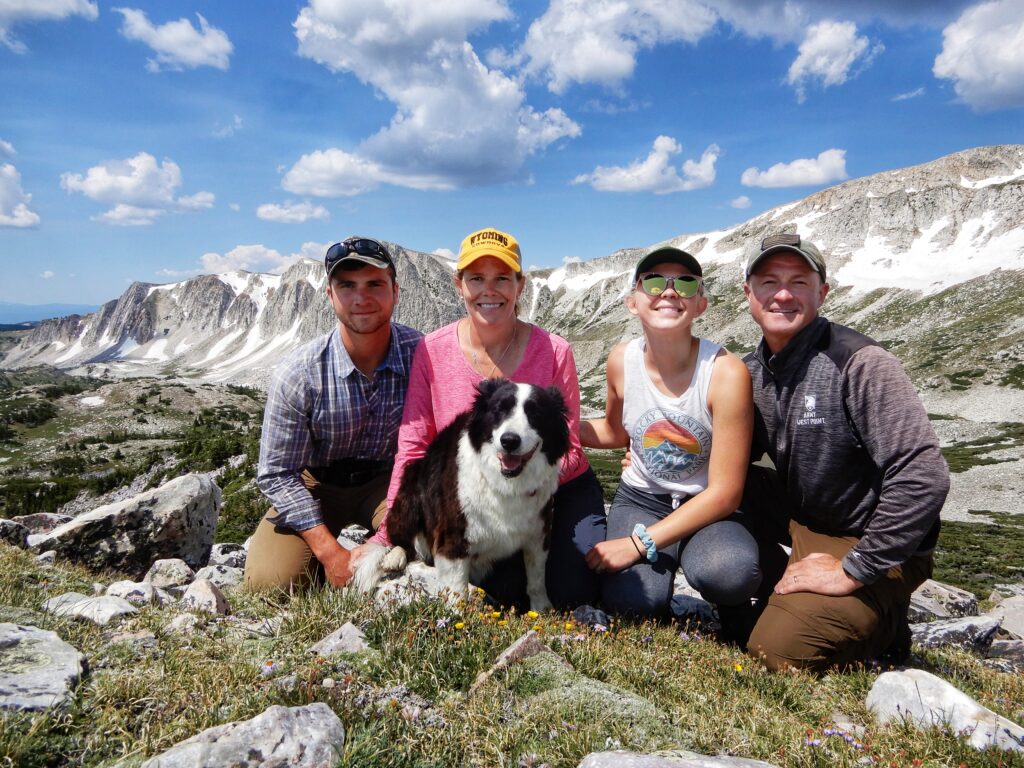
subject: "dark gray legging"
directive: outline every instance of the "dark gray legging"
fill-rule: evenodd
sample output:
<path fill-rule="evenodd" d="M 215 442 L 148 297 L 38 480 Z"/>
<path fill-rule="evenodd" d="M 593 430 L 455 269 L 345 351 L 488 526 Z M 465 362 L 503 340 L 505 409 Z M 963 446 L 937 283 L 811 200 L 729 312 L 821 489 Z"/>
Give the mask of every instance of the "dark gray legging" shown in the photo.
<path fill-rule="evenodd" d="M 721 606 L 748 606 L 762 581 L 756 541 L 743 524 L 742 512 L 736 512 L 726 519 L 710 524 L 687 539 L 659 550 L 657 562 L 642 561 L 618 573 L 604 575 L 601 584 L 602 601 L 606 610 L 624 615 L 661 617 L 666 615 L 673 592 L 674 576 L 681 562 L 688 583 L 708 601 Z M 630 536 L 637 522 L 649 526 L 666 517 L 675 507 L 669 494 L 646 494 L 621 482 L 608 514 L 607 539 Z"/>

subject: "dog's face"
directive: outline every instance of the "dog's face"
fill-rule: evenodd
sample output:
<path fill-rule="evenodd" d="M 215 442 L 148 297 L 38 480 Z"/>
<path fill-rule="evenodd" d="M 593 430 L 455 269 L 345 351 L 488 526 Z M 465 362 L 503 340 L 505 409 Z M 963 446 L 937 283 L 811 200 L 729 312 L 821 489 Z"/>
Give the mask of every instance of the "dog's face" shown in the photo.
<path fill-rule="evenodd" d="M 467 435 L 475 451 L 485 454 L 492 454 L 500 465 L 501 474 L 507 478 L 518 477 L 537 455 L 551 467 L 567 452 L 569 446 L 565 407 L 562 395 L 556 387 L 542 388 L 531 385 L 514 383 L 504 379 L 483 380 L 478 386 L 478 393 L 471 414 Z"/>

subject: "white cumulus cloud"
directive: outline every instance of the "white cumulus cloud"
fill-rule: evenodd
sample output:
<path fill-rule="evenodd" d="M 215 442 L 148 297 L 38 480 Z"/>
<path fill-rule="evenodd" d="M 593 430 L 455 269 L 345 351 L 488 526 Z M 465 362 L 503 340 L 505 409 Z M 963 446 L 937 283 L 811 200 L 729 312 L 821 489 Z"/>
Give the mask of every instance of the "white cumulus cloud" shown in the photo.
<path fill-rule="evenodd" d="M 209 209 L 214 203 L 215 195 L 205 191 L 187 196 L 175 196 L 183 181 L 180 167 L 168 158 L 158 164 L 155 157 L 144 151 L 125 160 L 106 162 L 88 169 L 85 174 L 65 173 L 61 175 L 61 186 L 69 192 L 80 193 L 92 200 L 114 206 L 109 210 L 96 219 L 114 225 L 137 226 L 149 224 L 165 213 Z"/>
<path fill-rule="evenodd" d="M 746 168 L 741 177 L 741 182 L 744 186 L 772 188 L 812 185 L 820 185 L 848 178 L 845 163 L 845 150 L 833 148 L 822 152 L 815 158 L 798 159 L 788 163 L 778 163 L 763 171 L 756 167 Z"/>
<path fill-rule="evenodd" d="M 231 122 L 224 125 L 217 125 L 211 134 L 216 138 L 229 138 L 242 128 L 243 120 L 239 115 L 235 114 Z"/>
<path fill-rule="evenodd" d="M 157 72 L 163 69 L 179 70 L 208 66 L 227 71 L 233 46 L 225 32 L 210 25 L 204 17 L 197 13 L 200 28 L 196 29 L 188 19 L 183 18 L 157 26 L 150 22 L 144 11 L 124 7 L 112 9 L 123 15 L 123 23 L 120 32 L 125 38 L 147 44 L 155 53 L 157 57 L 147 60 L 147 70 Z"/>
<path fill-rule="evenodd" d="M 251 244 L 247 245 L 239 245 L 224 254 L 213 252 L 204 253 L 200 260 L 203 272 L 220 273 L 237 270 L 281 274 L 295 262 L 308 257 L 303 253 L 295 253 L 285 256 L 276 250 L 260 244 Z"/>
<path fill-rule="evenodd" d="M 25 22 L 62 20 L 70 16 L 81 16 L 89 20 L 95 20 L 98 16 L 98 8 L 96 3 L 85 0 L 0 0 L 0 43 L 16 53 L 25 53 L 28 47 L 11 35 L 11 29 L 14 25 Z"/>
<path fill-rule="evenodd" d="M 956 94 L 976 111 L 984 111 L 1024 106 L 1024 0 L 995 0 L 978 4 L 968 9 L 943 31 L 943 48 L 933 64 L 933 73 L 938 78 L 952 80 Z"/>
<path fill-rule="evenodd" d="M 426 3 L 419 0 L 392 0 L 386 3 L 315 0 L 302 9 L 294 23 L 299 53 L 339 73 L 350 73 L 396 106 L 390 123 L 352 148 L 326 148 L 302 156 L 284 176 L 282 187 L 296 195 L 339 196 L 359 194 L 383 183 L 419 189 L 440 189 L 498 183 L 522 178 L 525 161 L 560 140 L 578 136 L 581 128 L 557 107 L 541 111 L 529 106 L 523 86 L 504 72 L 484 65 L 467 39 L 468 35 L 512 16 L 504 0 L 453 0 L 443 3 Z"/>
<path fill-rule="evenodd" d="M 256 212 L 259 219 L 281 223 L 302 223 L 312 220 L 329 220 L 329 212 L 323 206 L 315 205 L 309 202 L 294 203 L 289 201 L 282 204 L 264 204 L 259 206 Z"/>
<path fill-rule="evenodd" d="M 730 207 L 737 209 L 745 209 L 750 207 L 751 201 L 749 197 L 744 195 L 740 195 L 729 202 Z"/>
<path fill-rule="evenodd" d="M 10 142 L 0 139 L 0 156 L 11 158 L 16 154 L 13 146 Z"/>
<path fill-rule="evenodd" d="M 40 274 L 40 277 L 44 279 L 50 279 L 54 277 L 56 273 L 51 270 L 46 270 Z"/>
<path fill-rule="evenodd" d="M 891 101 L 898 102 L 917 98 L 924 95 L 926 90 L 924 86 L 923 86 L 908 92 L 901 93 L 891 98 Z"/>
<path fill-rule="evenodd" d="M 577 176 L 573 179 L 572 184 L 589 183 L 595 190 L 618 192 L 652 192 L 662 194 L 699 189 L 709 186 L 714 182 L 716 174 L 715 165 L 720 152 L 719 147 L 714 144 L 705 149 L 699 161 L 687 160 L 678 169 L 672 162 L 672 156 L 680 154 L 683 149 L 673 137 L 659 135 L 655 140 L 651 151 L 645 159 L 638 159 L 626 166 L 598 167 L 590 173 Z"/>
<path fill-rule="evenodd" d="M 695 0 L 637 0 L 627 3 L 616 0 L 553 0 L 546 12 L 532 23 L 521 47 L 511 54 L 495 51 L 490 60 L 496 63 L 523 63 L 525 74 L 543 77 L 552 93 L 563 93 L 573 83 L 597 83 L 614 88 L 633 75 L 639 51 L 663 44 L 677 42 L 695 43 L 711 31 L 718 15 L 704 4 Z"/>
<path fill-rule="evenodd" d="M 885 48 L 881 43 L 871 46 L 868 38 L 857 35 L 857 26 L 852 22 L 841 22 L 825 20 L 808 27 L 805 38 L 800 45 L 797 59 L 791 64 L 786 80 L 796 89 L 798 100 L 802 102 L 806 97 L 806 89 L 809 82 L 816 81 L 823 87 L 842 85 L 851 75 L 851 70 L 858 59 L 864 67 Z"/>
<path fill-rule="evenodd" d="M 19 228 L 31 228 L 37 226 L 40 221 L 39 215 L 30 209 L 31 195 L 23 191 L 21 184 L 21 177 L 15 166 L 9 163 L 0 165 L 0 227 Z"/>

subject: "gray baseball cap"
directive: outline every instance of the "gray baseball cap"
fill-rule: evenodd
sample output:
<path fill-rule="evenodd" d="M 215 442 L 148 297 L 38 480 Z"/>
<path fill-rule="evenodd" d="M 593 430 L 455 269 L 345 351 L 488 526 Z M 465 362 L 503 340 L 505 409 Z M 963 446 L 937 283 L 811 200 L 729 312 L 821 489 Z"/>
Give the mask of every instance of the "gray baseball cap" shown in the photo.
<path fill-rule="evenodd" d="M 818 272 L 823 283 L 826 279 L 826 266 L 823 256 L 815 245 L 801 238 L 799 234 L 782 233 L 768 237 L 761 241 L 760 250 L 750 256 L 746 265 L 745 278 L 749 278 L 756 267 L 762 260 L 777 253 L 790 252 L 800 256 L 806 261 L 811 268 Z"/>
<path fill-rule="evenodd" d="M 663 246 L 655 249 L 646 254 L 635 267 L 633 275 L 633 285 L 637 281 L 641 273 L 660 263 L 667 263 L 678 264 L 684 267 L 697 277 L 702 277 L 702 270 L 701 266 L 695 257 L 689 253 L 673 246 Z"/>

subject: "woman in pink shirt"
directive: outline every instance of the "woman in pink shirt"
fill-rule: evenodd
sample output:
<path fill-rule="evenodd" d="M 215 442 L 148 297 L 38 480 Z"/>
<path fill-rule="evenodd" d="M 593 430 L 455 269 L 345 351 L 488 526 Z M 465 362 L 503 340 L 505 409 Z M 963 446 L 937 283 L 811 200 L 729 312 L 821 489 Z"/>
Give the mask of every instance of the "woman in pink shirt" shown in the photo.
<path fill-rule="evenodd" d="M 480 380 L 502 377 L 521 383 L 559 387 L 569 414 L 570 449 L 562 461 L 559 490 L 555 494 L 551 539 L 546 572 L 546 587 L 553 606 L 563 610 L 597 602 L 598 578 L 583 559 L 592 547 L 605 538 L 605 518 L 602 491 L 579 442 L 579 389 L 575 361 L 569 344 L 563 339 L 517 317 L 517 302 L 525 285 L 519 246 L 512 235 L 488 228 L 468 235 L 462 244 L 453 283 L 465 303 L 468 316 L 425 336 L 414 356 L 398 440 L 397 454 L 388 494 L 388 508 L 394 502 L 406 464 L 423 456 L 432 439 L 459 414 L 471 407 Z M 525 573 L 521 553 L 496 564 L 480 586 L 502 605 L 527 605 Z M 386 517 L 372 540 L 388 544 Z"/>

